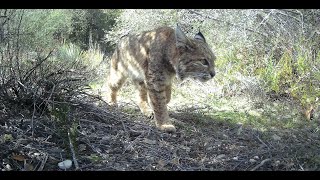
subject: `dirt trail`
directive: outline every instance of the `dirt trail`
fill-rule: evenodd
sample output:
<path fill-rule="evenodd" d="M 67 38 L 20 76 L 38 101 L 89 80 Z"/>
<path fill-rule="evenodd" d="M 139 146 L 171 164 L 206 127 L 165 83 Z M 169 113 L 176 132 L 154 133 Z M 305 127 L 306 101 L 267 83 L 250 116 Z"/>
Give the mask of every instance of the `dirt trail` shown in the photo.
<path fill-rule="evenodd" d="M 142 116 L 133 116 L 107 106 L 99 107 L 87 104 L 75 109 L 72 113 L 73 118 L 79 120 L 74 146 L 76 151 L 75 158 L 79 165 L 79 171 L 137 170 L 202 171 L 255 171 L 283 170 L 287 171 L 296 170 L 320 170 L 320 148 L 319 132 L 314 129 L 309 128 L 279 132 L 275 131 L 267 131 L 263 132 L 239 125 L 218 122 L 203 115 L 201 124 L 193 119 L 200 119 L 198 114 L 190 112 L 171 112 L 171 117 L 178 119 L 175 123 L 177 127 L 177 133 L 171 134 L 161 132 L 156 129 L 153 121 Z M 2 170 L 15 170 L 19 171 L 30 170 L 52 170 L 63 171 L 56 165 L 67 158 L 73 160 L 68 138 L 62 136 L 61 131 L 49 117 L 34 117 L 33 121 L 34 135 L 32 139 L 32 118 L 23 118 L 19 116 L 1 120 L 0 133 L 1 138 L 0 147 Z M 67 170 L 75 170 L 74 166 Z"/>

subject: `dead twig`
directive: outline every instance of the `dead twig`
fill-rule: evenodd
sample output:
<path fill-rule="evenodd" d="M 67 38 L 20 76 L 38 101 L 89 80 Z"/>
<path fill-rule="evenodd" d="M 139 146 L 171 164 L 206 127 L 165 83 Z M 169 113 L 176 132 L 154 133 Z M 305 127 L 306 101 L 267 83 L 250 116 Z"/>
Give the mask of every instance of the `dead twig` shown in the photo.
<path fill-rule="evenodd" d="M 34 136 L 34 119 L 36 111 L 36 102 L 34 97 L 36 96 L 34 94 L 33 98 L 34 102 L 33 100 L 33 111 L 31 121 L 32 136 L 33 138 Z"/>
<path fill-rule="evenodd" d="M 78 169 L 79 171 L 79 167 L 76 157 L 73 144 L 72 143 L 70 135 L 70 131 L 68 129 L 68 134 L 70 149 L 72 154 L 73 160 L 77 171 Z"/>
<path fill-rule="evenodd" d="M 261 162 L 261 163 L 256 166 L 249 171 L 254 171 L 265 164 L 267 162 L 271 160 L 271 159 L 268 158 L 262 161 Z"/>
<path fill-rule="evenodd" d="M 44 167 L 44 166 L 46 163 L 48 158 L 48 154 L 45 154 L 45 156 L 41 163 L 40 168 L 39 166 L 38 171 L 42 171 Z"/>
<path fill-rule="evenodd" d="M 270 149 L 270 147 L 262 141 L 259 137 L 259 135 L 256 135 L 257 139 L 264 145 L 269 149 Z"/>
<path fill-rule="evenodd" d="M 25 80 L 22 82 L 27 82 L 28 79 L 35 70 L 45 61 L 52 55 L 53 51 L 54 50 L 51 50 L 46 57 L 40 60 L 34 67 L 29 70 L 31 71 L 29 71 L 25 74 L 23 78 Z"/>

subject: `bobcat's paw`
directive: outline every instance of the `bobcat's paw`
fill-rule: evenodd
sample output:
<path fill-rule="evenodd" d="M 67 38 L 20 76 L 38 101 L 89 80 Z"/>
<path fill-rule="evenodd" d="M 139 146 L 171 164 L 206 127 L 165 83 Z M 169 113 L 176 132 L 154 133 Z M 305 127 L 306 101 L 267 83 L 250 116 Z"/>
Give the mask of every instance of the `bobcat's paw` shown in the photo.
<path fill-rule="evenodd" d="M 157 127 L 160 129 L 160 130 L 168 133 L 175 133 L 176 131 L 176 129 L 174 125 L 170 124 L 164 124 L 160 126 Z"/>
<path fill-rule="evenodd" d="M 118 107 L 118 104 L 115 102 L 107 102 L 109 106 L 114 107 Z"/>

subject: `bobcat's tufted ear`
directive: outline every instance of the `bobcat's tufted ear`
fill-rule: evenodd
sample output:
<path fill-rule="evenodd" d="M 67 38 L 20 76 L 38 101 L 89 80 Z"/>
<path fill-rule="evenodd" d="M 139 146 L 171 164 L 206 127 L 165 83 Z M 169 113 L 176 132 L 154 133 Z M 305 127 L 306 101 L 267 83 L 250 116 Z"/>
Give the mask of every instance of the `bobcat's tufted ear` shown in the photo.
<path fill-rule="evenodd" d="M 199 32 L 195 35 L 194 39 L 199 40 L 201 41 L 206 42 L 206 41 L 203 35 L 200 31 L 199 29 Z"/>
<path fill-rule="evenodd" d="M 176 46 L 179 47 L 187 47 L 189 41 L 187 37 L 181 29 L 177 23 L 177 25 L 175 31 L 176 42 Z"/>

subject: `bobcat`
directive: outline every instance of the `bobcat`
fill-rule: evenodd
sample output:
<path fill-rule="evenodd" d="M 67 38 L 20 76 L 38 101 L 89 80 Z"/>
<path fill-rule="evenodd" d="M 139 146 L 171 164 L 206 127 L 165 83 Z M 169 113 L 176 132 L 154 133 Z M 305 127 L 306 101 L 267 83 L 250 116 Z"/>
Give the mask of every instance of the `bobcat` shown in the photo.
<path fill-rule="evenodd" d="M 118 44 L 114 53 L 111 58 L 110 69 L 110 73 L 108 81 L 109 94 L 108 101 L 110 105 L 116 105 L 116 100 L 117 92 L 121 87 L 127 78 L 130 77 L 136 87 L 139 91 L 139 108 L 144 115 L 149 116 L 153 114 L 156 122 L 156 126 L 161 130 L 167 132 L 175 132 L 176 128 L 170 121 L 167 106 L 171 98 L 171 90 L 172 80 L 176 74 L 178 79 L 182 81 L 186 78 L 191 78 L 199 80 L 203 82 L 210 80 L 215 76 L 214 66 L 215 56 L 208 46 L 204 37 L 200 31 L 192 38 L 188 38 L 177 25 L 175 30 L 169 27 L 162 27 L 136 35 L 131 35 L 123 37 Z M 148 106 L 148 96 L 149 98 L 149 103 L 152 109 Z"/>

